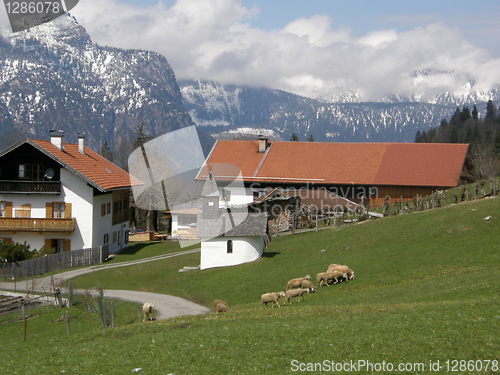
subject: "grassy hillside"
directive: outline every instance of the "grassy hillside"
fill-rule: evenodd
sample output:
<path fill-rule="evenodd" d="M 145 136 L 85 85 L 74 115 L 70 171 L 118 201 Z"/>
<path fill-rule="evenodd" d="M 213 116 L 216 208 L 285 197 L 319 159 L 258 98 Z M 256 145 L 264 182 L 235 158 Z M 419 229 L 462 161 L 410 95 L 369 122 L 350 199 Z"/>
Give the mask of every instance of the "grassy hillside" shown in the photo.
<path fill-rule="evenodd" d="M 460 290 L 472 296 L 488 295 L 490 282 L 498 276 L 500 232 L 500 217 L 494 218 L 500 211 L 500 198 L 471 203 L 466 203 L 443 209 L 393 217 L 343 228 L 280 238 L 273 241 L 265 257 L 254 263 L 235 267 L 180 274 L 176 271 L 186 265 L 194 265 L 200 263 L 198 254 L 122 269 L 117 269 L 85 275 L 74 280 L 76 286 L 86 288 L 95 287 L 128 289 L 166 293 L 185 297 L 208 305 L 215 298 L 225 299 L 232 305 L 253 307 L 263 292 L 282 290 L 288 279 L 324 271 L 330 263 L 346 264 L 355 270 L 358 278 L 354 282 L 337 286 L 309 298 L 309 304 L 346 304 L 376 302 L 382 297 L 388 302 L 398 303 L 461 298 L 456 296 L 454 284 L 461 284 Z M 494 216 L 493 221 L 485 221 L 484 216 Z"/>
<path fill-rule="evenodd" d="M 183 266 L 197 264 L 199 255 L 190 255 L 149 264 L 98 272 L 74 280 L 76 287 L 101 287 L 163 292 L 185 297 L 208 304 L 214 298 L 226 299 L 233 308 L 229 314 L 179 318 L 163 322 L 136 325 L 104 331 L 90 331 L 75 338 L 55 337 L 24 345 L 18 340 L 9 338 L 3 366 L 12 374 L 53 374 L 64 370 L 66 374 L 128 374 L 135 368 L 142 368 L 140 374 L 291 374 L 291 361 L 316 362 L 325 360 L 344 361 L 364 359 L 374 362 L 411 362 L 428 364 L 429 360 L 496 359 L 500 357 L 498 290 L 500 275 L 500 198 L 457 205 L 436 210 L 389 218 L 342 228 L 280 238 L 271 243 L 268 255 L 257 262 L 236 267 L 181 274 L 176 271 Z M 258 307 L 259 296 L 265 292 L 283 289 L 288 279 L 325 270 L 329 263 L 345 263 L 356 271 L 357 280 L 320 290 L 315 294 L 307 295 L 305 302 L 274 309 Z M 490 366 L 488 371 L 463 371 L 454 373 L 471 374 L 497 374 Z M 408 371 L 404 374 L 431 373 L 426 371 Z M 29 357 L 31 361 L 19 363 L 18 359 Z M 485 216 L 493 216 L 492 220 L 484 221 Z"/>

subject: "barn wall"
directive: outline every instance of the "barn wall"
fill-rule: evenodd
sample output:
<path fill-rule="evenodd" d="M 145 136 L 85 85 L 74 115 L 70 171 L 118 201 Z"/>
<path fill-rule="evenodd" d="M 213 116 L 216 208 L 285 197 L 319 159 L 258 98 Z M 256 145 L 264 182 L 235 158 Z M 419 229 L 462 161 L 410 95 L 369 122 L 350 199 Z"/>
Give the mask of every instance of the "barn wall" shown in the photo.
<path fill-rule="evenodd" d="M 377 188 L 378 192 L 377 197 L 371 199 L 371 206 L 378 206 L 383 205 L 386 196 L 390 197 L 389 203 L 399 202 L 403 197 L 403 201 L 408 201 L 413 199 L 418 195 L 421 197 L 430 195 L 434 191 L 439 190 L 444 188 L 427 187 L 403 186 L 378 186 Z"/>

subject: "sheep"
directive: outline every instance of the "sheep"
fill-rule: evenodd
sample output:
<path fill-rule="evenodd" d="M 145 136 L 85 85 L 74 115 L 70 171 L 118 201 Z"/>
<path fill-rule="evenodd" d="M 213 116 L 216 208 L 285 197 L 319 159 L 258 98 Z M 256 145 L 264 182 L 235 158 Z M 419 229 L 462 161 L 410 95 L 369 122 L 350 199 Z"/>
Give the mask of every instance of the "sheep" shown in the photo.
<path fill-rule="evenodd" d="M 143 321 L 149 320 L 153 320 L 152 316 L 152 312 L 155 308 L 154 304 L 148 303 L 144 303 L 143 305 L 143 309 L 144 317 Z"/>
<path fill-rule="evenodd" d="M 300 286 L 300 288 L 305 289 L 307 288 L 310 289 L 310 293 L 312 293 L 316 291 L 316 288 L 315 288 L 313 283 L 308 280 L 303 280 Z"/>
<path fill-rule="evenodd" d="M 284 297 L 285 297 L 285 293 L 282 291 L 279 292 L 267 293 L 266 293 L 261 296 L 261 305 L 267 305 L 270 301 L 272 304 L 273 308 L 275 303 L 278 307 L 280 307 L 279 302 L 279 298 Z"/>
<path fill-rule="evenodd" d="M 300 297 L 302 300 L 303 302 L 304 298 L 304 294 L 309 293 L 310 293 L 310 289 L 308 288 L 298 288 L 300 289 L 295 289 L 287 290 L 285 293 L 285 303 L 289 303 L 291 304 L 290 300 L 291 298 Z"/>
<path fill-rule="evenodd" d="M 225 301 L 221 300 L 214 300 L 213 303 L 213 311 L 216 313 L 223 313 L 228 312 L 229 308 L 228 304 Z"/>
<path fill-rule="evenodd" d="M 323 285 L 329 286 L 330 281 L 334 283 L 332 284 L 337 284 L 342 277 L 346 278 L 347 276 L 346 274 L 338 271 L 335 271 L 331 272 L 326 272 L 318 273 L 316 277 L 317 281 L 317 283 L 319 287 Z"/>
<path fill-rule="evenodd" d="M 332 264 L 330 264 L 327 270 L 327 272 L 332 272 L 337 271 L 345 273 L 347 275 L 346 280 L 354 280 L 355 278 L 355 274 L 352 269 L 344 265 Z"/>
<path fill-rule="evenodd" d="M 301 286 L 302 281 L 311 279 L 311 276 L 309 275 L 304 276 L 306 277 L 301 278 L 297 278 L 289 280 L 286 287 L 286 290 L 299 287 Z"/>

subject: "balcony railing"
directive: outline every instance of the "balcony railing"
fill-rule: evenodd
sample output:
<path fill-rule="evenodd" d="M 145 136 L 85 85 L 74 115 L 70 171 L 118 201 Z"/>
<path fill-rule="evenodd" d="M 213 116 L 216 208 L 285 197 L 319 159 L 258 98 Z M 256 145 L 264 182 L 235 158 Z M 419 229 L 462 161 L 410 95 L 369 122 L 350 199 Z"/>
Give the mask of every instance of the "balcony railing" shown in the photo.
<path fill-rule="evenodd" d="M 10 180 L 0 180 L 0 193 L 23 193 L 46 194 L 61 194 L 61 182 L 57 181 L 32 181 Z"/>
<path fill-rule="evenodd" d="M 65 219 L 55 219 L 33 218 L 0 218 L 0 231 L 17 232 L 73 232 L 75 229 L 75 218 Z"/>

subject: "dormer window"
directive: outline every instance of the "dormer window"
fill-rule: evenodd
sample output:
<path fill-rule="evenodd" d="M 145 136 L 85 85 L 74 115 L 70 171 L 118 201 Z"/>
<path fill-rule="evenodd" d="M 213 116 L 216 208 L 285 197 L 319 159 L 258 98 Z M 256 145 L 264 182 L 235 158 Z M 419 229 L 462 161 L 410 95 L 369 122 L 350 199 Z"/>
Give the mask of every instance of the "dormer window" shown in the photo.
<path fill-rule="evenodd" d="M 18 173 L 18 177 L 23 179 L 26 178 L 26 165 L 22 164 L 20 166 L 19 164 Z"/>
<path fill-rule="evenodd" d="M 26 179 L 32 181 L 41 181 L 44 179 L 45 171 L 45 166 L 42 164 L 20 164 L 18 167 L 18 179 Z"/>

